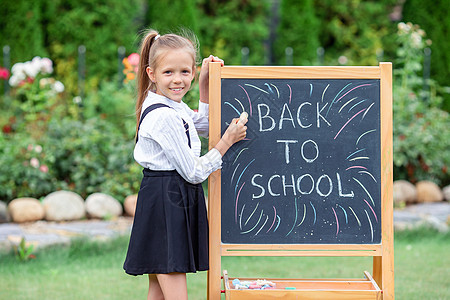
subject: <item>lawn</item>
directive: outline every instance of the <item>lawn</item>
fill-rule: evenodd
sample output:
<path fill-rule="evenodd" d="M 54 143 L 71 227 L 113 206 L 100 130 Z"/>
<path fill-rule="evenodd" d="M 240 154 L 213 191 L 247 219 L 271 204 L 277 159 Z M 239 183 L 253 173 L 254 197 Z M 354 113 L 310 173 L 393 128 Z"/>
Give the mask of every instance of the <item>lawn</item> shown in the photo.
<path fill-rule="evenodd" d="M 142 299 L 146 299 L 147 285 L 147 277 L 143 276 L 134 277 L 125 274 L 121 268 L 127 247 L 128 237 L 122 237 L 109 242 L 99 243 L 76 241 L 69 247 L 57 247 L 44 249 L 36 253 L 36 258 L 26 262 L 19 262 L 12 253 L 0 255 L 0 299 Z M 450 299 L 450 233 L 442 234 L 425 229 L 395 233 L 395 287 L 396 299 Z M 364 270 L 372 271 L 371 258 L 354 258 L 350 257 L 332 258 L 226 257 L 222 260 L 222 268 L 227 270 L 231 277 L 284 277 L 291 278 L 362 277 Z M 206 299 L 206 272 L 188 275 L 189 299 L 197 300 Z"/>

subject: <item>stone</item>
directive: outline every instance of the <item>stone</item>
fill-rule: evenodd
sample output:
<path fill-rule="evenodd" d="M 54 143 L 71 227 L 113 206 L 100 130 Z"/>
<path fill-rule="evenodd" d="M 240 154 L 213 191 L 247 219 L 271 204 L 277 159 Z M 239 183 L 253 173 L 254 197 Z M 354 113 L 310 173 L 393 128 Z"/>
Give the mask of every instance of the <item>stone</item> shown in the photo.
<path fill-rule="evenodd" d="M 393 182 L 393 196 L 394 204 L 399 205 L 409 203 L 413 203 L 417 201 L 417 194 L 416 187 L 411 183 L 405 180 L 398 180 Z"/>
<path fill-rule="evenodd" d="M 104 218 L 117 217 L 122 215 L 123 211 L 122 206 L 119 201 L 111 196 L 101 193 L 93 193 L 86 199 L 85 204 L 86 211 L 88 215 L 94 218 Z"/>
<path fill-rule="evenodd" d="M 6 223 L 10 222 L 10 216 L 7 207 L 6 203 L 2 201 L 0 201 L 0 223 Z"/>
<path fill-rule="evenodd" d="M 85 210 L 84 201 L 82 197 L 75 192 L 67 191 L 56 191 L 46 196 L 43 200 L 43 204 L 45 211 L 45 219 L 49 221 L 68 221 L 77 220 L 81 219 L 85 217 Z"/>
<path fill-rule="evenodd" d="M 34 198 L 18 198 L 11 201 L 8 206 L 8 210 L 10 214 L 13 221 L 18 223 L 29 222 L 33 222 L 44 218 L 45 214 L 44 208 L 40 201 Z"/>
<path fill-rule="evenodd" d="M 134 217 L 135 213 L 136 206 L 137 200 L 137 194 L 133 195 L 127 196 L 124 202 L 124 209 L 127 215 L 132 216 Z"/>
<path fill-rule="evenodd" d="M 416 185 L 417 195 L 417 199 L 419 203 L 428 202 L 438 202 L 443 200 L 444 196 L 438 185 L 433 182 L 429 181 L 419 181 Z"/>
<path fill-rule="evenodd" d="M 443 188 L 444 199 L 447 201 L 450 201 L 450 185 L 447 185 L 447 186 Z"/>

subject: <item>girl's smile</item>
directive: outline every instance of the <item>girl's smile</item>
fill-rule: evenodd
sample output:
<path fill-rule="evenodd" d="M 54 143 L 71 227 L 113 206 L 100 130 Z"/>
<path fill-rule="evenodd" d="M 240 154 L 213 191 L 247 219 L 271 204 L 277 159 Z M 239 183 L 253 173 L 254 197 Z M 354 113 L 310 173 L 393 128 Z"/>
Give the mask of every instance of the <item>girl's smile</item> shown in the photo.
<path fill-rule="evenodd" d="M 168 50 L 166 54 L 161 58 L 155 69 L 148 67 L 146 71 L 151 81 L 156 82 L 156 94 L 158 94 L 180 103 L 184 95 L 189 91 L 194 75 L 194 61 L 191 55 L 184 49 L 174 49 L 172 50 Z"/>

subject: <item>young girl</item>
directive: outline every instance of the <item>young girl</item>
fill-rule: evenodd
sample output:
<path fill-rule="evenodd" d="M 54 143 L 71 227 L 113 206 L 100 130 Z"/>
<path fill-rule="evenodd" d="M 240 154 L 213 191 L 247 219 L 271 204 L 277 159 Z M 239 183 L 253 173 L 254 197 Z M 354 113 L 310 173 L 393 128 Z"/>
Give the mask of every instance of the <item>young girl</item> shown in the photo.
<path fill-rule="evenodd" d="M 208 132 L 209 74 L 209 62 L 220 62 L 223 66 L 223 61 L 211 55 L 203 60 L 199 81 L 200 97 L 198 114 L 192 110 L 181 100 L 190 88 L 196 73 L 197 41 L 173 34 L 160 35 L 155 31 L 150 31 L 144 38 L 141 46 L 138 76 L 138 86 L 136 143 L 134 151 L 134 159 L 144 168 L 129 245 L 124 267 L 125 272 L 132 275 L 149 274 L 149 286 L 148 299 L 187 299 L 186 273 L 207 270 L 209 266 L 208 249 L 208 224 L 203 190 L 201 184 L 210 174 L 221 167 L 222 157 L 232 144 L 243 139 L 246 134 L 246 120 L 234 119 L 216 146 L 205 155 L 200 157 L 201 144 L 198 135 L 207 136 Z"/>

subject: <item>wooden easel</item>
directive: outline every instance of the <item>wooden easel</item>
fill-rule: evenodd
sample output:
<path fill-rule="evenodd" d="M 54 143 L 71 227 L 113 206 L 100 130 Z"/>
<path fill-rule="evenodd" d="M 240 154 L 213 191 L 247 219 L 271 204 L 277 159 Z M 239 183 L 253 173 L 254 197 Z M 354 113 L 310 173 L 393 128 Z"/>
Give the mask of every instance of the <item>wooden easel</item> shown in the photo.
<path fill-rule="evenodd" d="M 219 170 L 211 174 L 209 178 L 208 214 L 210 225 L 210 238 L 209 242 L 210 268 L 208 272 L 208 300 L 217 300 L 221 298 L 221 256 L 373 256 L 373 276 L 374 284 L 379 288 L 379 292 L 365 294 L 363 290 L 358 290 L 358 285 L 353 284 L 348 290 L 342 290 L 334 291 L 331 283 L 326 280 L 317 280 L 310 284 L 306 284 L 305 290 L 297 289 L 297 293 L 306 299 L 394 299 L 394 265 L 393 242 L 393 197 L 392 192 L 393 174 L 392 161 L 393 157 L 392 146 L 392 63 L 381 63 L 375 67 L 251 67 L 229 66 L 221 67 L 219 63 L 210 63 L 210 148 L 215 146 L 221 137 L 221 79 L 230 78 L 309 79 L 380 79 L 380 87 L 381 183 L 381 203 L 382 235 L 380 244 L 282 244 L 222 244 L 221 239 L 221 171 Z M 346 281 L 352 283 L 354 279 Z M 372 277 L 366 273 L 366 277 Z M 246 299 L 237 297 L 235 299 Z"/>

